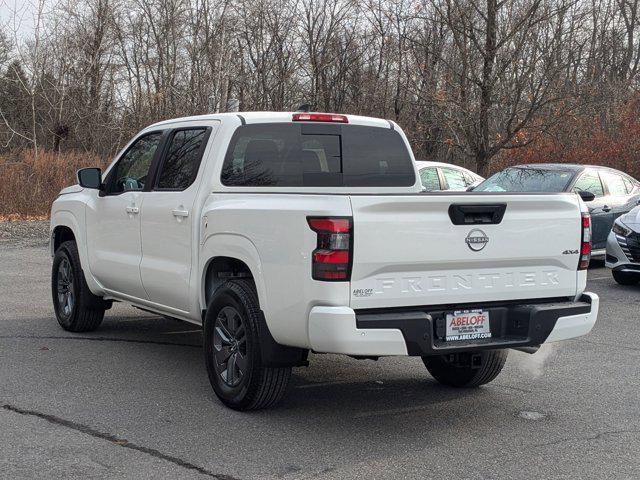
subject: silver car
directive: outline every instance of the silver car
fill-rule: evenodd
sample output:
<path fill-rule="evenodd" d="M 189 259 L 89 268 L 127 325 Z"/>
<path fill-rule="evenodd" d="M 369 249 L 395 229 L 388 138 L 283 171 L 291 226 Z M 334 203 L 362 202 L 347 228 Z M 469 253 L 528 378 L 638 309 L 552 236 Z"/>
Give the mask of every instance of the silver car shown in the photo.
<path fill-rule="evenodd" d="M 616 282 L 623 285 L 632 285 L 640 282 L 640 206 L 634 208 L 628 213 L 617 218 L 608 237 L 606 251 L 606 266 L 612 269 L 612 275 Z"/>

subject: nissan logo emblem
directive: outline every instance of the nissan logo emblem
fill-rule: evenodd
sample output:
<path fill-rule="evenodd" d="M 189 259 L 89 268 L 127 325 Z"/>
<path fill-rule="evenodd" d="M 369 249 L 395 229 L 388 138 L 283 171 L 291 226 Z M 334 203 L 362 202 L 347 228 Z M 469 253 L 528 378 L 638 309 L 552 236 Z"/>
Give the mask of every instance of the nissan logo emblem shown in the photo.
<path fill-rule="evenodd" d="M 489 238 L 486 233 L 479 229 L 474 229 L 470 231 L 465 239 L 465 242 L 470 249 L 477 252 L 483 250 L 489 241 Z"/>

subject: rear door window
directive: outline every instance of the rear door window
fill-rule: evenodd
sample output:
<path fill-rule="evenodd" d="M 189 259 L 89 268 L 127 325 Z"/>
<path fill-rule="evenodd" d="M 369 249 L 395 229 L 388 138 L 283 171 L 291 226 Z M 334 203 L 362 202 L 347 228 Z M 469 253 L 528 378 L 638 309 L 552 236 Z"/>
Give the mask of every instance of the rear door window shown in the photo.
<path fill-rule="evenodd" d="M 593 194 L 597 197 L 603 196 L 604 192 L 602 184 L 599 175 L 595 172 L 584 172 L 576 182 L 573 188 L 574 192 L 584 191 L 589 192 Z"/>
<path fill-rule="evenodd" d="M 464 175 L 464 180 L 467 185 L 467 187 L 476 183 L 476 178 L 472 175 L 466 172 L 462 172 L 463 177 Z"/>
<path fill-rule="evenodd" d="M 160 171 L 156 188 L 162 190 L 183 190 L 189 187 L 196 178 L 206 141 L 207 131 L 204 127 L 197 129 L 187 129 L 175 131 L 172 135 Z"/>
<path fill-rule="evenodd" d="M 623 180 L 626 188 L 627 194 L 631 194 L 635 189 L 636 185 L 634 181 L 631 179 L 625 176 L 623 176 Z"/>
<path fill-rule="evenodd" d="M 627 194 L 627 189 L 623 180 L 623 176 L 609 172 L 604 172 L 603 175 L 609 191 L 609 195 L 619 196 L 623 196 Z"/>
<path fill-rule="evenodd" d="M 445 179 L 447 183 L 448 189 L 453 190 L 465 190 L 467 186 L 464 176 L 462 172 L 458 170 L 450 168 L 441 168 Z"/>
<path fill-rule="evenodd" d="M 333 186 L 409 186 L 415 184 L 415 173 L 411 157 L 401 136 L 394 130 L 367 126 L 306 123 L 275 123 L 246 125 L 238 128 L 233 136 L 224 161 L 221 178 L 222 184 L 230 186 L 299 186 L 310 187 Z"/>
<path fill-rule="evenodd" d="M 420 177 L 422 184 L 426 191 L 437 191 L 441 190 L 441 187 L 438 173 L 436 167 L 427 167 L 420 170 Z"/>

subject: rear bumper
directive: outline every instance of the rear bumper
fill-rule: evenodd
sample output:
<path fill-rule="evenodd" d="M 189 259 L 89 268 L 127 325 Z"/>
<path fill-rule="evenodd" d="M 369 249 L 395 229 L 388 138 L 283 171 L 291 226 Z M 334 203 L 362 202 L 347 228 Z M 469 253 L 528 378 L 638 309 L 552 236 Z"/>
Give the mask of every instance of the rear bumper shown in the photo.
<path fill-rule="evenodd" d="M 410 355 L 414 356 L 435 355 L 458 352 L 531 346 L 578 337 L 589 333 L 597 319 L 599 299 L 595 293 L 584 293 L 578 301 L 569 302 L 521 303 L 499 303 L 476 306 L 488 310 L 490 315 L 492 338 L 468 341 L 445 342 L 444 337 L 444 312 L 465 307 L 430 307 L 411 309 L 397 309 L 357 312 L 347 307 L 313 307 L 309 317 L 309 338 L 311 347 L 314 351 L 362 356 Z"/>

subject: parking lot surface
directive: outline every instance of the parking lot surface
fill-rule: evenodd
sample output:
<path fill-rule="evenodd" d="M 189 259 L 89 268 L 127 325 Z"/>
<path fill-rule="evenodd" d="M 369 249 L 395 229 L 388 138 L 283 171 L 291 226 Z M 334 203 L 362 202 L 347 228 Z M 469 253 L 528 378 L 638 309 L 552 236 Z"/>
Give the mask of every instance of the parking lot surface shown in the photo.
<path fill-rule="evenodd" d="M 52 313 L 49 278 L 51 260 L 45 246 L 3 242 L 0 250 L 0 478 L 217 478 L 222 479 L 469 478 L 640 478 L 640 287 L 619 287 L 604 268 L 590 269 L 588 289 L 602 296 L 599 321 L 591 335 L 546 348 L 534 355 L 511 352 L 505 370 L 493 383 L 476 390 L 455 390 L 440 386 L 429 376 L 419 358 L 385 358 L 376 362 L 329 355 L 310 355 L 310 367 L 295 369 L 291 390 L 279 408 L 244 414 L 226 409 L 215 399 L 204 369 L 201 332 L 195 326 L 154 316 L 117 303 L 108 313 L 100 330 L 89 334 L 71 334 L 60 329 Z"/>

